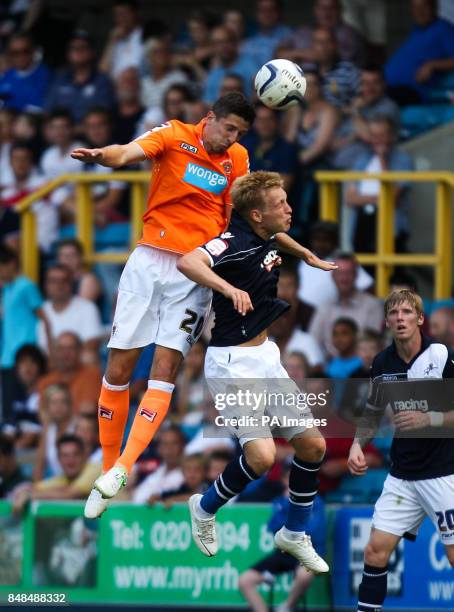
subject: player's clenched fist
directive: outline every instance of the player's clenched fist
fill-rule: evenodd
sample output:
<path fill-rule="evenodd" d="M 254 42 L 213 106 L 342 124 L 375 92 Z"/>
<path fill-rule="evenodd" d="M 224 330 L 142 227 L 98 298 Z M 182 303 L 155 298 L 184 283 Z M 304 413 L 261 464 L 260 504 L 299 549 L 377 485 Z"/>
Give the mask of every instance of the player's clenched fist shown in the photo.
<path fill-rule="evenodd" d="M 71 151 L 71 157 L 85 163 L 100 163 L 103 159 L 103 154 L 101 149 L 96 149 L 79 148 Z"/>
<path fill-rule="evenodd" d="M 360 445 L 356 442 L 354 442 L 350 449 L 348 461 L 348 467 L 352 475 L 364 475 L 368 468 L 364 455 Z"/>
<path fill-rule="evenodd" d="M 223 293 L 224 297 L 232 300 L 235 310 L 244 316 L 250 311 L 254 310 L 250 297 L 248 293 L 242 290 L 236 288 L 230 285 Z"/>

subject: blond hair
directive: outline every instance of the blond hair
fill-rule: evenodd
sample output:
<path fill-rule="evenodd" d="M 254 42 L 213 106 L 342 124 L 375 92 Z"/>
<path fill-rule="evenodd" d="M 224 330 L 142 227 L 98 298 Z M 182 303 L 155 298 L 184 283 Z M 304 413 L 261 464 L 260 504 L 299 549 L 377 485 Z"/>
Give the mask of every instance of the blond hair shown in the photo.
<path fill-rule="evenodd" d="M 264 195 L 267 190 L 278 187 L 283 187 L 283 180 L 277 172 L 255 171 L 240 177 L 234 181 L 230 192 L 233 206 L 238 213 L 243 217 L 247 217 L 249 213 L 252 209 L 263 209 L 265 205 Z"/>
<path fill-rule="evenodd" d="M 422 299 L 417 293 L 409 289 L 401 289 L 393 291 L 389 294 L 384 303 L 384 313 L 386 318 L 390 310 L 394 307 L 406 302 L 417 312 L 418 316 L 424 314 L 424 309 Z"/>

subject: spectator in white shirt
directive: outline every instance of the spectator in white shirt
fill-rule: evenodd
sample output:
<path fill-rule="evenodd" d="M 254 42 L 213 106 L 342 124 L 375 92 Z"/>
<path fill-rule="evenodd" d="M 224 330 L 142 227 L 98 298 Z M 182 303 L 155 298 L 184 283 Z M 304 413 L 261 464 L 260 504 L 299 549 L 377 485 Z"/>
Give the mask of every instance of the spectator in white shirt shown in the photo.
<path fill-rule="evenodd" d="M 162 106 L 165 93 L 171 85 L 178 83 L 183 83 L 187 82 L 187 77 L 181 70 L 172 68 L 172 58 L 171 47 L 169 41 L 165 39 L 150 39 L 145 46 L 145 53 L 149 63 L 151 75 L 143 77 L 142 84 L 142 103 L 148 109 Z"/>
<path fill-rule="evenodd" d="M 113 18 L 114 26 L 111 32 L 105 48 L 98 68 L 103 72 L 107 72 L 114 80 L 124 70 L 131 67 L 135 68 L 139 68 L 143 54 L 142 30 L 139 26 L 139 20 L 138 5 L 135 0 L 116 0 L 113 9 Z"/>
<path fill-rule="evenodd" d="M 55 339 L 64 332 L 72 332 L 80 337 L 83 344 L 83 362 L 88 363 L 98 362 L 98 354 L 100 341 L 103 334 L 103 329 L 98 309 L 93 302 L 78 296 L 74 296 L 72 292 L 73 282 L 71 271 L 64 266 L 56 264 L 46 269 L 45 282 L 45 290 L 46 300 L 43 306 L 43 310 L 47 316 L 50 324 L 52 338 Z M 38 345 L 49 353 L 52 348 L 48 346 L 42 323 L 40 322 L 38 329 Z"/>
<path fill-rule="evenodd" d="M 185 439 L 181 430 L 176 425 L 171 425 L 166 429 L 160 431 L 158 445 L 158 453 L 161 459 L 161 464 L 155 471 L 145 478 L 139 486 L 134 491 L 132 496 L 133 502 L 140 504 L 149 503 L 154 503 L 164 491 L 179 488 L 183 482 L 184 478 L 181 466 L 181 461 L 185 444 Z"/>

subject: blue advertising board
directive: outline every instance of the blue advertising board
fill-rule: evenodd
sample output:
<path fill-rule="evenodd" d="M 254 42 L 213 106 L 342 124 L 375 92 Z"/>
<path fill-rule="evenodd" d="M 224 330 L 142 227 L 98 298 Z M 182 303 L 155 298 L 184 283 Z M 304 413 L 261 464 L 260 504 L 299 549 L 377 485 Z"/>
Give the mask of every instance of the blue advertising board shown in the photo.
<path fill-rule="evenodd" d="M 385 604 L 387 610 L 447 610 L 454 612 L 454 573 L 446 557 L 443 546 L 434 527 L 428 518 L 424 520 L 415 542 L 402 540 L 390 560 L 388 579 L 388 595 Z M 368 541 L 373 508 L 342 508 L 336 514 L 334 536 L 333 602 L 336 610 L 356 610 L 358 586 L 362 578 L 364 549 Z"/>

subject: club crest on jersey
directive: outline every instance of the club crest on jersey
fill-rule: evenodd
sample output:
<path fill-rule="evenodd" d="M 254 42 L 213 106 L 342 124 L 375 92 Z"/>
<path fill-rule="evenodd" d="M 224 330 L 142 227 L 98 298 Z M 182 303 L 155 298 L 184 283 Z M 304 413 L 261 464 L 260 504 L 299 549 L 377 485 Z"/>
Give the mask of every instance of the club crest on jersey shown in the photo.
<path fill-rule="evenodd" d="M 139 412 L 139 416 L 142 416 L 148 420 L 148 421 L 153 422 L 155 418 L 157 413 L 149 410 L 146 408 L 141 408 Z"/>
<path fill-rule="evenodd" d="M 227 174 L 228 175 L 232 173 L 233 167 L 233 165 L 231 161 L 229 160 L 224 160 L 226 161 L 222 161 L 221 164 L 226 175 Z"/>
<path fill-rule="evenodd" d="M 98 409 L 98 413 L 100 418 L 104 418 L 110 420 L 112 420 L 113 416 L 113 411 L 99 404 Z"/>
<path fill-rule="evenodd" d="M 424 372 L 424 376 L 429 376 L 432 371 L 436 369 L 436 367 L 433 362 L 429 363 L 427 367 L 425 368 Z"/>
<path fill-rule="evenodd" d="M 181 142 L 179 147 L 187 151 L 195 154 L 198 152 L 198 148 L 196 146 L 189 144 L 185 142 Z"/>
<path fill-rule="evenodd" d="M 273 250 L 268 252 L 263 261 L 260 267 L 269 272 L 276 266 L 281 265 L 282 261 L 281 257 L 279 255 L 277 250 Z"/>

